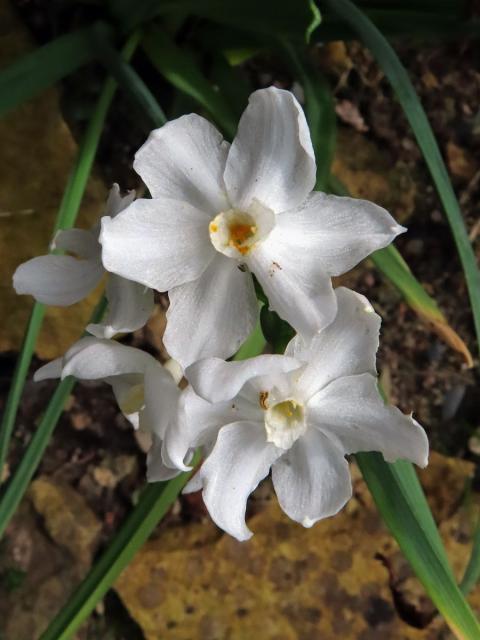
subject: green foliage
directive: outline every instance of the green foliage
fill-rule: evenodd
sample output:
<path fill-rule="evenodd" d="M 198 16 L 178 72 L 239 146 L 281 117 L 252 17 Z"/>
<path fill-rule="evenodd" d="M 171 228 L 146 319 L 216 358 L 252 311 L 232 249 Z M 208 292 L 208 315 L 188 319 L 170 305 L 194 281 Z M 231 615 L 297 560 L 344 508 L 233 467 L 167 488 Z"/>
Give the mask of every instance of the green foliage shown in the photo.
<path fill-rule="evenodd" d="M 110 9 L 124 29 L 130 29 L 159 16 L 185 16 L 192 15 L 210 20 L 214 22 L 270 37 L 272 34 L 291 39 L 307 41 L 320 22 L 320 14 L 314 0 L 296 0 L 295 2 L 280 0 L 244 0 L 240 2 L 236 0 L 168 0 L 161 2 L 157 0 L 138 0 L 134 4 L 129 0 L 110 0 Z"/>
<path fill-rule="evenodd" d="M 108 40 L 111 33 L 110 28 L 103 24 L 98 24 L 64 35 L 23 57 L 0 72 L 0 116 L 14 108 L 35 95 L 42 90 L 54 84 L 94 58 L 96 53 L 92 47 L 91 40 L 94 29 L 101 32 L 104 39 Z"/>

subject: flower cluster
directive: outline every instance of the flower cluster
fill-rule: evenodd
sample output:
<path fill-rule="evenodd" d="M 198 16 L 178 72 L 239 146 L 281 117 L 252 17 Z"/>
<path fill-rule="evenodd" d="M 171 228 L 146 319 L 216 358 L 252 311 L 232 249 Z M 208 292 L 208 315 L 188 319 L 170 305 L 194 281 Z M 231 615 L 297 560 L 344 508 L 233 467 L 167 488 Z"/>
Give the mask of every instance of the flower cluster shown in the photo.
<path fill-rule="evenodd" d="M 76 255 L 44 255 L 19 266 L 14 277 L 15 289 L 48 304 L 72 305 L 94 288 L 106 271 L 109 311 L 104 324 L 86 327 L 91 336 L 78 341 L 63 357 L 44 366 L 35 374 L 35 380 L 73 375 L 80 379 L 103 379 L 111 385 L 121 409 L 135 427 L 151 433 L 152 445 L 148 455 L 148 480 L 165 480 L 189 468 L 195 450 L 202 450 L 203 463 L 184 491 L 202 490 L 205 503 L 216 524 L 242 541 L 252 535 L 245 523 L 246 502 L 250 493 L 270 472 L 279 503 L 288 516 L 306 526 L 339 512 L 351 495 L 351 482 L 346 455 L 362 451 L 380 451 L 388 462 L 403 458 L 425 467 L 428 457 L 428 442 L 423 428 L 411 417 L 384 403 L 377 388 L 376 357 L 381 320 L 365 297 L 345 288 L 333 288 L 331 278 L 347 271 L 372 252 L 389 244 L 403 230 L 384 208 L 363 200 L 337 197 L 314 191 L 316 163 L 303 110 L 291 92 L 270 88 L 253 92 L 231 146 L 209 122 L 196 114 L 181 117 L 152 132 L 135 157 L 134 167 L 152 194 L 150 199 L 120 198 L 118 186 L 113 187 L 101 224 L 90 231 L 60 231 L 53 245 Z M 254 328 L 258 314 L 253 275 L 267 295 L 269 306 L 297 332 L 283 355 L 263 355 L 239 362 L 225 360 L 235 353 Z M 111 340 L 114 335 L 143 327 L 153 307 L 153 290 L 167 292 L 170 300 L 164 343 L 172 359 L 163 367 L 151 355 Z M 189 383 L 181 392 L 177 385 L 183 374 Z"/>

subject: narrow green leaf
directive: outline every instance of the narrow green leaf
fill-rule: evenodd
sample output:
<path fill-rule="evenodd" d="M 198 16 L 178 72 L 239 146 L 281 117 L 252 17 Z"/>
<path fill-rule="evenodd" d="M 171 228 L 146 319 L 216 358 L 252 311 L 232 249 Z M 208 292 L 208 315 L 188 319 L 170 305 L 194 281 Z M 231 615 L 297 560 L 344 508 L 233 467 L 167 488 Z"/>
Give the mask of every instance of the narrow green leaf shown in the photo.
<path fill-rule="evenodd" d="M 59 209 L 54 229 L 54 233 L 60 228 L 65 229 L 70 228 L 74 223 L 77 216 L 91 170 L 106 116 L 116 88 L 115 80 L 107 79 L 85 133 L 77 154 L 75 163 L 70 174 Z M 15 369 L 0 428 L 0 471 L 5 462 L 20 400 L 37 339 L 43 319 L 45 310 L 43 305 L 35 302 L 30 318 L 19 357 Z M 134 33 L 126 44 L 123 53 L 126 59 L 130 58 L 136 46 L 138 38 Z"/>
<path fill-rule="evenodd" d="M 62 36 L 24 56 L 0 72 L 0 115 L 4 114 L 74 71 L 94 58 L 95 54 L 92 48 L 90 38 L 93 27 L 88 27 Z M 105 40 L 110 36 L 110 29 L 103 23 L 96 23 L 95 28 L 101 31 Z"/>
<path fill-rule="evenodd" d="M 67 640 L 71 638 L 82 623 L 89 615 L 147 539 L 174 501 L 188 480 L 189 474 L 184 473 L 167 482 L 151 484 L 145 488 L 138 503 L 114 539 L 66 604 L 60 611 L 40 638 L 40 640 Z"/>
<path fill-rule="evenodd" d="M 473 543 L 469 561 L 460 585 L 461 593 L 468 594 L 475 586 L 480 578 L 480 518 L 478 518 L 473 537 Z"/>
<path fill-rule="evenodd" d="M 431 127 L 418 97 L 406 71 L 389 43 L 375 26 L 350 0 L 325 0 L 326 4 L 344 20 L 356 33 L 373 54 L 392 86 L 411 126 L 431 174 L 446 213 L 463 267 L 470 298 L 478 344 L 480 350 L 480 273 L 456 197 Z"/>
<path fill-rule="evenodd" d="M 37 428 L 22 457 L 21 461 L 0 497 L 0 539 L 9 523 L 22 499 L 48 445 L 52 434 L 63 411 L 65 403 L 75 384 L 75 378 L 68 377 L 59 383 Z M 103 316 L 106 306 L 106 301 L 103 297 L 91 316 L 91 323 L 98 323 Z"/>
<path fill-rule="evenodd" d="M 147 32 L 142 42 L 143 47 L 152 63 L 163 76 L 175 87 L 193 98 L 212 115 L 214 114 L 219 125 L 230 137 L 234 136 L 236 129 L 236 122 L 223 96 L 215 90 L 200 71 L 195 59 L 191 53 L 176 46 L 170 38 L 158 28 L 152 27 Z"/>
<path fill-rule="evenodd" d="M 124 89 L 134 105 L 138 106 L 139 110 L 146 115 L 149 121 L 149 125 L 156 127 L 161 127 L 166 123 L 167 119 L 162 109 L 148 87 L 135 70 L 104 37 L 103 32 L 97 25 L 92 28 L 92 47 L 98 58 L 104 65 L 109 74 L 113 77 L 121 88 Z M 138 41 L 140 38 L 140 32 L 136 32 L 135 36 Z"/>
<path fill-rule="evenodd" d="M 457 637 L 466 640 L 477 640 L 480 636 L 480 626 L 468 604 L 457 585 L 445 559 L 445 553 L 440 549 L 441 542 L 435 542 L 438 533 L 432 538 L 434 525 L 428 525 L 422 504 L 413 499 L 414 509 L 411 494 L 413 469 L 408 471 L 409 464 L 404 462 L 389 464 L 385 463 L 381 455 L 377 453 L 362 453 L 355 456 L 364 478 L 383 518 L 427 592 L 451 629 Z"/>

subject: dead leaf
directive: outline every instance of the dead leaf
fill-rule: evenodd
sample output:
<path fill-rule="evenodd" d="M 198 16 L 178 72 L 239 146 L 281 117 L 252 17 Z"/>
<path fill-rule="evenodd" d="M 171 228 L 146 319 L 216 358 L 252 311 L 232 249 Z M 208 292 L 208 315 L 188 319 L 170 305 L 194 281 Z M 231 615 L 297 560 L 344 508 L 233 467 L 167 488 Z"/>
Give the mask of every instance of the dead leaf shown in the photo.
<path fill-rule="evenodd" d="M 472 179 L 477 171 L 478 167 L 472 156 L 471 156 L 467 150 L 460 147 L 450 140 L 446 145 L 446 150 L 448 165 L 450 170 L 453 175 L 468 181 Z"/>
<path fill-rule="evenodd" d="M 369 128 L 366 124 L 356 105 L 348 100 L 339 100 L 335 106 L 335 111 L 339 118 L 345 123 L 353 127 L 357 132 L 365 132 L 369 130 Z"/>

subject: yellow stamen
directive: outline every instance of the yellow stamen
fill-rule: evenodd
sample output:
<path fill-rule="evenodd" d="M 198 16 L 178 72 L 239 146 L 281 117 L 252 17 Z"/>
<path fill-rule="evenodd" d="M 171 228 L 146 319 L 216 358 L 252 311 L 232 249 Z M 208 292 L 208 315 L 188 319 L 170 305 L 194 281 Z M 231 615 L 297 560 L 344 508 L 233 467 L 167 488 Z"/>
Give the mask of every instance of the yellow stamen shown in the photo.
<path fill-rule="evenodd" d="M 257 230 L 257 227 L 253 225 L 238 223 L 230 225 L 229 229 L 230 237 L 229 245 L 231 246 L 244 255 L 248 252 L 250 247 L 246 244 L 255 234 Z"/>

